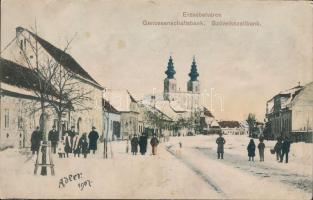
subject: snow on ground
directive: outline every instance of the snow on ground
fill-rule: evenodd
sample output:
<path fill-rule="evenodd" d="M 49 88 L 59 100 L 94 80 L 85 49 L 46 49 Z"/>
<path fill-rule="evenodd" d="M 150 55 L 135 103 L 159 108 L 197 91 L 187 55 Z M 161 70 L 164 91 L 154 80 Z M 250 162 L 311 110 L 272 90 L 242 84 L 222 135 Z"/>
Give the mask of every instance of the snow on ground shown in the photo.
<path fill-rule="evenodd" d="M 140 155 L 134 156 L 125 153 L 126 143 L 124 142 L 116 142 L 112 144 L 113 156 L 112 160 L 109 153 L 109 159 L 104 159 L 102 154 L 103 148 L 94 156 L 90 156 L 86 159 L 80 158 L 60 159 L 55 157 L 54 162 L 56 165 L 56 175 L 52 177 L 33 176 L 33 172 L 35 160 L 34 156 L 28 161 L 28 156 L 21 156 L 15 148 L 0 152 L 0 197 L 3 198 L 69 198 L 209 198 L 219 198 L 220 196 L 217 192 L 207 187 L 200 177 L 194 176 L 194 172 L 182 164 L 166 151 L 162 143 L 159 149 L 159 155 L 155 156 L 150 155 L 150 148 L 147 155 L 143 156 Z M 81 181 L 73 181 L 69 183 L 63 188 L 59 188 L 59 179 L 70 174 L 75 174 L 82 173 L 82 180 L 91 180 L 91 187 L 87 186 L 81 192 L 78 186 Z"/>
<path fill-rule="evenodd" d="M 171 141 L 167 144 L 168 150 L 178 157 L 183 162 L 187 163 L 206 179 L 208 179 L 218 188 L 225 198 L 241 198 L 248 199 L 252 198 L 265 199 L 310 199 L 312 196 L 312 144 L 299 143 L 291 145 L 291 150 L 288 164 L 276 162 L 276 155 L 270 154 L 270 150 L 274 145 L 275 141 L 265 141 L 266 148 L 265 151 L 265 162 L 259 162 L 258 151 L 256 153 L 255 162 L 249 162 L 246 148 L 250 139 L 246 136 L 223 136 L 226 140 L 224 160 L 217 160 L 216 145 L 215 141 L 218 136 L 195 136 L 193 137 L 181 137 L 171 138 Z M 183 147 L 179 149 L 179 142 L 181 142 Z M 257 146 L 259 141 L 255 141 Z"/>
<path fill-rule="evenodd" d="M 113 158 L 109 152 L 109 159 L 103 159 L 103 144 L 99 144 L 99 151 L 94 155 L 89 155 L 88 159 L 78 158 L 60 159 L 54 155 L 55 170 L 56 176 L 33 176 L 35 157 L 25 150 L 10 149 L 0 152 L 0 198 L 108 198 L 184 198 L 227 199 L 231 198 L 258 199 L 310 199 L 312 195 L 312 144 L 297 143 L 291 145 L 290 163 L 277 163 L 275 156 L 270 154 L 269 149 L 276 143 L 266 141 L 265 162 L 260 164 L 257 153 L 256 162 L 248 162 L 246 149 L 249 139 L 245 136 L 225 136 L 226 141 L 225 150 L 225 160 L 216 159 L 216 147 L 215 140 L 217 136 L 191 136 L 189 137 L 172 137 L 169 142 L 159 144 L 158 156 L 151 156 L 151 147 L 148 147 L 148 154 L 133 156 L 126 153 L 126 141 L 112 142 Z M 59 188 L 60 179 L 77 174 L 83 175 L 81 179 L 71 181 L 63 187 Z M 78 184 L 85 182 L 89 183 L 81 190 Z M 179 148 L 179 142 L 182 142 L 182 148 Z"/>

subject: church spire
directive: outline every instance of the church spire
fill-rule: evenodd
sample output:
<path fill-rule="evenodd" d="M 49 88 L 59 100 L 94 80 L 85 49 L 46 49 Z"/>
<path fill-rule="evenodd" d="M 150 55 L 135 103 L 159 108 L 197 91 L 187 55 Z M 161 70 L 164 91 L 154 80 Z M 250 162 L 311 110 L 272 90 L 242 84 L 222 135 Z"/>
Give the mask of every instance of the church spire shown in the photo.
<path fill-rule="evenodd" d="M 195 59 L 195 55 L 193 58 L 192 66 L 191 64 L 191 70 L 189 74 L 190 80 L 191 81 L 197 81 L 197 76 L 198 78 L 199 74 L 197 71 L 197 67 Z"/>
<path fill-rule="evenodd" d="M 167 70 L 165 71 L 165 75 L 166 74 L 168 79 L 173 79 L 176 72 L 174 69 L 173 60 L 171 55 L 168 62 Z"/>

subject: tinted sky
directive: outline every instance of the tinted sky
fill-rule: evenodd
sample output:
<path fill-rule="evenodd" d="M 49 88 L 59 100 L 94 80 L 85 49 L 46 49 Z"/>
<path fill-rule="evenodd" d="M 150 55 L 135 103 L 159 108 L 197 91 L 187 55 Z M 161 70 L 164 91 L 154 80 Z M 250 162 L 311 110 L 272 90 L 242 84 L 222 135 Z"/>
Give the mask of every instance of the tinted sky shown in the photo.
<path fill-rule="evenodd" d="M 243 2 L 239 3 L 206 1 L 121 1 L 99 0 L 83 1 L 3 0 L 2 5 L 2 48 L 15 36 L 15 27 L 20 26 L 27 28 L 33 27 L 36 19 L 39 35 L 53 44 L 61 48 L 75 35 L 69 53 L 103 86 L 111 88 L 127 88 L 136 96 L 152 92 L 155 87 L 157 92 L 162 92 L 168 58 L 171 52 L 173 57 L 178 87 L 185 91 L 193 55 L 195 55 L 200 75 L 201 89 L 210 95 L 211 88 L 214 88 L 213 109 L 210 100 L 205 101 L 208 107 L 218 119 L 228 119 L 241 120 L 250 112 L 255 113 L 260 121 L 264 119 L 266 101 L 280 91 L 296 86 L 299 80 L 302 84 L 312 81 L 312 6 L 307 2 Z M 203 20 L 204 26 L 143 26 L 143 20 L 154 21 L 190 20 L 197 21 Z M 211 20 L 236 21 L 257 21 L 262 25 L 257 27 L 211 26 Z M 197 12 L 218 13 L 223 16 L 219 18 L 190 18 L 182 17 L 183 12 Z M 218 101 L 223 96 L 223 110 L 221 111 Z"/>

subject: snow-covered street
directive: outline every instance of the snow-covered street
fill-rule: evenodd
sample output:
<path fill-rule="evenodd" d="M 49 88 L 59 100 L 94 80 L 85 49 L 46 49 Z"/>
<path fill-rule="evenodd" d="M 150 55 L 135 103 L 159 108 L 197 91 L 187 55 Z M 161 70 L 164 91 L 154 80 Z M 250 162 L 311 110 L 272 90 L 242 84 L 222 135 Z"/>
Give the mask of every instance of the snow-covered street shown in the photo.
<path fill-rule="evenodd" d="M 246 151 L 246 147 L 249 140 L 246 136 L 225 136 L 226 142 L 224 160 L 217 160 L 216 155 L 216 147 L 215 140 L 217 136 L 192 136 L 188 137 L 172 137 L 169 142 L 161 143 L 158 148 L 158 155 L 151 156 L 151 148 L 148 147 L 148 154 L 144 156 L 139 155 L 135 156 L 126 153 L 126 141 L 112 142 L 113 158 L 109 155 L 109 159 L 103 159 L 103 144 L 99 144 L 99 149 L 96 155 L 88 155 L 88 159 L 72 157 L 68 159 L 54 157 L 56 175 L 44 177 L 39 175 L 35 176 L 33 174 L 35 159 L 28 152 L 10 149 L 0 152 L 0 198 L 7 198 L 40 198 L 166 198 L 204 198 L 209 199 L 224 198 L 267 199 L 310 199 L 312 195 L 312 144 L 299 143 L 291 145 L 290 160 L 288 164 L 277 162 L 275 156 L 270 154 L 269 149 L 276 143 L 265 141 L 265 163 L 259 163 L 257 151 L 255 162 L 249 162 Z M 81 174 L 79 178 L 75 180 L 69 177 L 76 174 Z M 180 141 L 183 148 L 178 147 Z"/>

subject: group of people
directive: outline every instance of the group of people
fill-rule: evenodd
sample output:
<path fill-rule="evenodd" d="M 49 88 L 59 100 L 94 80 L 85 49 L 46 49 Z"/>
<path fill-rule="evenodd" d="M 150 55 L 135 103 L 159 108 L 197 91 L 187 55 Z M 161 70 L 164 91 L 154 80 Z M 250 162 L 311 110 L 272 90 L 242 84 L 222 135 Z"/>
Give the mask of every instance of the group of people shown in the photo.
<path fill-rule="evenodd" d="M 276 157 L 277 161 L 282 162 L 283 162 L 285 156 L 285 162 L 288 163 L 288 156 L 290 149 L 290 140 L 287 138 L 281 139 L 283 138 L 278 138 L 277 142 L 274 147 L 274 150 L 276 154 Z"/>
<path fill-rule="evenodd" d="M 286 157 L 285 162 L 288 163 L 288 155 L 290 148 L 290 142 L 288 138 L 286 138 L 283 140 L 279 138 L 274 148 L 274 150 L 276 153 L 277 160 L 280 162 L 283 162 L 284 155 Z M 224 146 L 226 142 L 227 141 L 223 138 L 221 132 L 216 140 L 217 146 L 217 158 L 219 159 L 223 159 L 224 151 Z M 250 141 L 247 147 L 249 161 L 254 161 L 255 153 L 256 149 L 256 145 L 253 139 L 250 139 Z M 259 151 L 260 162 L 264 162 L 264 152 L 265 148 L 264 139 L 260 137 L 258 146 L 257 147 Z"/>
<path fill-rule="evenodd" d="M 81 153 L 86 159 L 88 153 L 92 150 L 94 155 L 97 148 L 97 144 L 99 137 L 99 135 L 95 127 L 92 127 L 92 131 L 89 134 L 87 140 L 87 134 L 83 133 L 79 138 L 79 133 L 75 132 L 75 128 L 73 125 L 70 130 L 65 132 L 62 136 L 60 141 L 59 138 L 59 134 L 54 125 L 50 132 L 49 130 L 48 139 L 51 143 L 51 147 L 53 154 L 58 153 L 59 157 L 61 158 L 65 157 L 69 157 L 69 154 L 73 153 L 75 158 L 77 154 L 79 158 Z M 31 136 L 31 150 L 33 154 L 38 153 L 39 149 L 43 136 L 38 126 Z"/>
<path fill-rule="evenodd" d="M 254 161 L 256 146 L 253 139 L 250 139 L 250 141 L 247 147 L 248 154 L 249 160 L 250 161 Z M 257 147 L 258 147 L 259 152 L 260 162 L 264 162 L 264 152 L 265 146 L 264 141 L 261 137 L 259 140 L 259 143 Z"/>
<path fill-rule="evenodd" d="M 148 138 L 146 134 L 144 133 L 138 138 L 137 134 L 133 134 L 135 135 L 130 139 L 131 143 L 131 151 L 133 155 L 136 155 L 138 152 L 138 146 L 140 147 L 140 151 L 141 155 L 145 155 L 145 154 L 147 150 L 147 144 Z M 150 144 L 152 148 L 152 155 L 156 155 L 157 149 L 158 143 L 159 145 L 159 141 L 157 138 L 155 134 L 151 137 Z"/>

